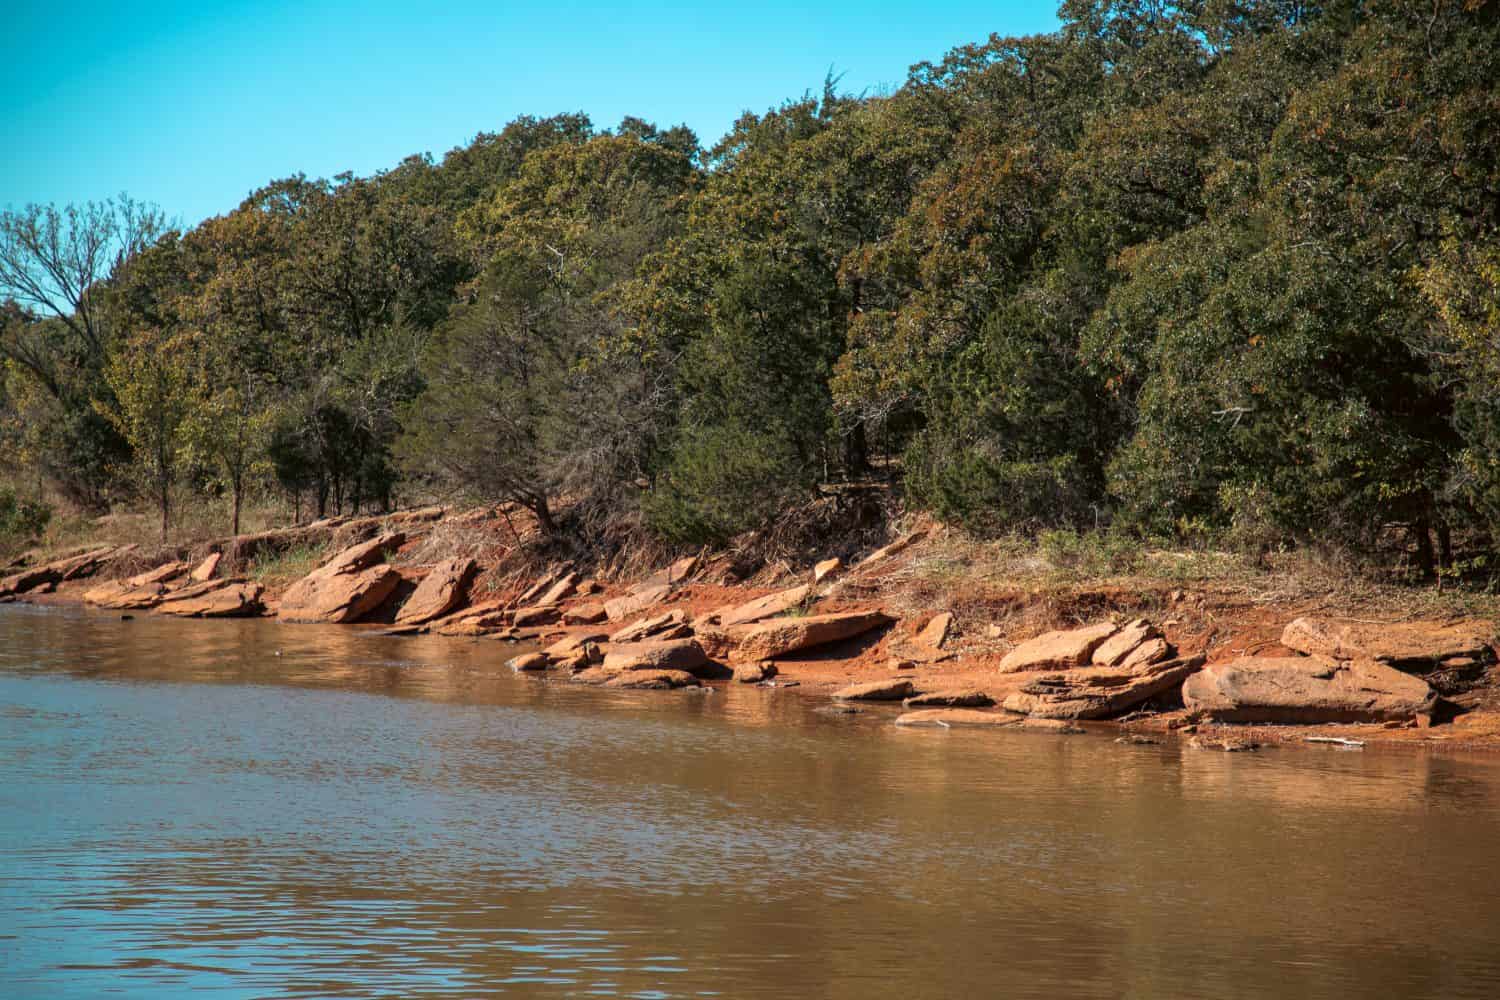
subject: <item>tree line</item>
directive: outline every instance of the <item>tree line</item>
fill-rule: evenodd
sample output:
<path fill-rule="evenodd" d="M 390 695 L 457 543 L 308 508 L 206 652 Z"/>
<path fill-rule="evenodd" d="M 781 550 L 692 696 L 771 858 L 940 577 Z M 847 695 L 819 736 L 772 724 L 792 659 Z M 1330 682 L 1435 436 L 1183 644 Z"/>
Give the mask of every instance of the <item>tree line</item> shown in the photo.
<path fill-rule="evenodd" d="M 900 89 L 880 96 L 841 94 L 836 82 L 760 114 L 746 113 L 710 148 L 689 130 L 630 118 L 606 130 L 577 114 L 519 119 L 439 159 L 418 155 L 372 177 L 284 178 L 253 193 L 233 211 L 182 231 L 128 199 L 64 209 L 29 206 L 0 216 L 2 457 L 16 481 L 39 481 L 85 508 L 149 497 L 166 525 L 183 491 L 223 498 L 235 531 L 245 497 L 279 496 L 299 515 L 386 507 L 398 495 L 449 494 L 523 505 L 549 533 L 623 524 L 682 544 L 720 541 L 770 521 L 826 483 L 869 474 L 872 464 L 899 473 L 908 503 L 982 534 L 1101 524 L 1153 536 L 1369 546 L 1398 532 L 1428 568 L 1453 562 L 1454 534 L 1487 549 L 1500 525 L 1500 9 L 1496 0 L 1188 0 L 1066 0 L 1055 33 L 988 39 L 914 66 Z"/>

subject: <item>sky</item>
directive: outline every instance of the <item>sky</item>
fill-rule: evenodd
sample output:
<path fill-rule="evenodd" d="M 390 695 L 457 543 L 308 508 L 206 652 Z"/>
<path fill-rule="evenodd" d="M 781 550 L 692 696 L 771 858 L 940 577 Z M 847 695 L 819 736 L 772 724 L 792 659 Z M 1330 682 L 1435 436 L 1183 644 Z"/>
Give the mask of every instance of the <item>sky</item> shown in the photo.
<path fill-rule="evenodd" d="M 96 200 L 123 192 L 157 205 L 185 226 L 233 209 L 246 194 L 270 180 L 299 172 L 318 177 L 349 170 L 365 176 L 415 153 L 441 154 L 523 114 L 588 113 L 597 126 L 613 126 L 629 113 L 665 126 L 686 122 L 710 146 L 744 110 L 760 111 L 820 86 L 828 71 L 842 75 L 841 90 L 876 93 L 902 84 L 910 65 L 986 37 L 1053 30 L 1056 0 L 905 2 L 826 0 L 820 3 L 646 4 L 463 2 L 173 2 L 55 3 L 9 0 L 0 35 L 0 207 Z"/>

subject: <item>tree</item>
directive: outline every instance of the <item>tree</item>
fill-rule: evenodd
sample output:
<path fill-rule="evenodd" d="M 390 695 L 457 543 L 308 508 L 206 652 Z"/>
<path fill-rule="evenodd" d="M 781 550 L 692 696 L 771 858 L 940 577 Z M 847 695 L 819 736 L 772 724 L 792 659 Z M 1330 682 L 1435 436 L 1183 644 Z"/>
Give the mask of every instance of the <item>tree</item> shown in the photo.
<path fill-rule="evenodd" d="M 191 346 L 184 334 L 160 335 L 153 331 L 132 335 L 112 357 L 106 376 L 118 402 L 106 415 L 132 445 L 135 474 L 154 499 L 160 514 L 160 535 L 163 545 L 167 541 L 172 494 L 189 441 L 189 417 L 193 401 L 190 359 Z"/>

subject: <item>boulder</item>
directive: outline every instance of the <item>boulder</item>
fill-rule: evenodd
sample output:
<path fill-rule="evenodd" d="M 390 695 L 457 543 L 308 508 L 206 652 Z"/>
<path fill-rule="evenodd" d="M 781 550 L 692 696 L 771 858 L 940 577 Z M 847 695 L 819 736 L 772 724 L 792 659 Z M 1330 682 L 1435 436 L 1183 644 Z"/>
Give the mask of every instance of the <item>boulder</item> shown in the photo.
<path fill-rule="evenodd" d="M 685 628 L 687 617 L 683 610 L 675 609 L 664 614 L 644 619 L 618 630 L 607 637 L 610 643 L 627 643 L 638 642 L 650 637 L 661 636 L 668 638 L 682 638 L 691 633 L 690 629 Z M 664 635 L 672 632 L 678 632 L 683 634 Z"/>
<path fill-rule="evenodd" d="M 222 552 L 213 552 L 208 555 L 196 566 L 191 570 L 190 579 L 195 582 L 202 583 L 212 579 L 222 559 Z"/>
<path fill-rule="evenodd" d="M 12 575 L 0 580 L 0 597 L 21 594 L 64 581 L 90 576 L 107 560 L 124 551 L 108 546 L 78 553 L 31 568 L 23 569 Z"/>
<path fill-rule="evenodd" d="M 778 669 L 773 662 L 765 661 L 735 665 L 733 669 L 733 677 L 738 682 L 748 684 L 758 683 L 775 676 Z"/>
<path fill-rule="evenodd" d="M 574 672 L 569 679 L 576 683 L 592 685 L 603 685 L 616 675 L 606 670 L 601 666 L 584 669 L 585 670 Z"/>
<path fill-rule="evenodd" d="M 507 661 L 507 666 L 512 670 L 518 672 L 541 671 L 548 669 L 550 661 L 544 653 L 534 652 L 516 656 Z"/>
<path fill-rule="evenodd" d="M 698 569 L 699 557 L 695 555 L 677 560 L 670 565 L 646 578 L 638 585 L 638 589 L 643 588 L 677 584 L 685 581 Z"/>
<path fill-rule="evenodd" d="M 1031 717 L 1022 721 L 1020 728 L 1027 730 L 1050 732 L 1061 734 L 1080 734 L 1086 731 L 1082 728 L 1064 720 Z"/>
<path fill-rule="evenodd" d="M 801 605 L 807 598 L 811 590 L 810 586 L 802 585 L 768 595 L 734 606 L 716 611 L 711 616 L 722 627 L 726 628 L 755 622 L 781 614 Z"/>
<path fill-rule="evenodd" d="M 709 661 L 703 649 L 692 639 L 659 642 L 638 642 L 612 646 L 606 651 L 602 666 L 607 672 L 618 673 L 642 670 L 663 670 L 696 671 L 708 665 Z"/>
<path fill-rule="evenodd" d="M 699 680 L 692 674 L 681 670 L 667 669 L 635 670 L 614 675 L 604 682 L 604 686 L 612 688 L 630 689 L 659 690 L 701 686 Z"/>
<path fill-rule="evenodd" d="M 582 632 L 565 636 L 542 651 L 550 660 L 559 661 L 570 659 L 585 651 L 591 646 L 597 651 L 597 644 L 607 638 L 603 633 L 591 632 Z"/>
<path fill-rule="evenodd" d="M 167 582 L 188 572 L 191 567 L 184 561 L 170 561 L 151 570 L 132 576 L 125 581 L 129 586 L 138 588 Z"/>
<path fill-rule="evenodd" d="M 815 583 L 820 583 L 825 579 L 843 569 L 842 560 L 836 556 L 819 562 L 814 566 L 813 577 Z"/>
<path fill-rule="evenodd" d="M 612 621 L 618 621 L 653 607 L 667 599 L 671 592 L 671 584 L 662 584 L 644 589 L 638 593 L 632 593 L 604 602 L 606 617 Z"/>
<path fill-rule="evenodd" d="M 431 629 L 438 634 L 453 636 L 470 636 L 486 634 L 496 629 L 509 626 L 511 614 L 504 599 L 490 599 L 453 613 L 431 623 Z"/>
<path fill-rule="evenodd" d="M 541 594 L 535 601 L 535 605 L 541 607 L 551 607 L 573 593 L 581 580 L 580 574 L 570 572 L 561 577 Z"/>
<path fill-rule="evenodd" d="M 1462 658 L 1488 663 L 1496 659 L 1487 638 L 1478 634 L 1469 626 L 1449 626 L 1438 623 L 1411 622 L 1390 625 L 1338 624 L 1324 619 L 1300 618 L 1288 623 L 1281 637 L 1282 645 L 1305 654 L 1343 660 L 1367 659 L 1389 664 L 1403 670 L 1423 672 L 1437 668 L 1446 661 Z"/>
<path fill-rule="evenodd" d="M 132 586 L 126 581 L 115 581 L 87 591 L 84 595 L 84 601 L 102 608 L 118 610 L 141 610 L 155 607 L 167 592 L 166 584 L 153 583 L 142 586 Z"/>
<path fill-rule="evenodd" d="M 537 605 L 533 606 L 516 608 L 512 613 L 511 620 L 513 626 L 519 628 L 548 624 L 558 621 L 560 617 L 560 611 L 553 605 Z"/>
<path fill-rule="evenodd" d="M 943 612 L 933 616 L 916 635 L 915 642 L 932 649 L 942 649 L 952 625 L 953 615 L 949 612 Z"/>
<path fill-rule="evenodd" d="M 562 612 L 562 622 L 566 625 L 588 625 L 597 624 L 607 619 L 607 614 L 603 605 L 596 601 L 577 605 Z"/>
<path fill-rule="evenodd" d="M 1009 711 L 1038 718 L 1065 719 L 1101 719 L 1120 714 L 1152 697 L 1174 690 L 1202 667 L 1205 658 L 1201 655 L 1152 664 L 1144 664 L 1135 669 L 1110 668 L 1078 669 L 1044 676 L 1030 682 L 1006 697 L 1002 705 Z"/>
<path fill-rule="evenodd" d="M 904 705 L 909 708 L 944 707 L 987 707 L 994 704 L 992 697 L 985 692 L 975 689 L 949 689 L 915 695 L 904 700 Z"/>
<path fill-rule="evenodd" d="M 1297 723 L 1383 722 L 1390 720 L 1430 720 L 1437 697 L 1429 685 L 1420 679 L 1372 660 L 1338 661 L 1307 657 L 1248 657 L 1210 666 L 1189 677 L 1182 690 L 1184 704 L 1191 712 L 1214 720 L 1232 722 Z"/>
<path fill-rule="evenodd" d="M 1144 619 L 1138 618 L 1128 623 L 1117 632 L 1101 643 L 1092 653 L 1091 660 L 1096 666 L 1113 667 L 1118 666 L 1142 644 L 1158 635 L 1154 626 Z"/>
<path fill-rule="evenodd" d="M 1005 655 L 999 666 L 1001 673 L 1064 669 L 1087 665 L 1097 648 L 1118 631 L 1114 623 L 1104 622 L 1082 628 L 1049 632 L 1022 643 Z"/>
<path fill-rule="evenodd" d="M 1171 648 L 1164 638 L 1156 637 L 1143 642 L 1127 655 L 1119 665 L 1119 669 L 1134 669 L 1141 666 L 1157 663 L 1166 659 L 1171 655 Z"/>
<path fill-rule="evenodd" d="M 318 570 L 294 584 L 282 597 L 278 614 L 279 620 L 295 623 L 341 624 L 354 622 L 377 609 L 395 591 L 401 580 L 399 573 L 389 565 L 379 564 L 367 568 L 329 573 Z"/>
<path fill-rule="evenodd" d="M 167 593 L 156 606 L 157 612 L 176 616 L 210 618 L 254 616 L 260 612 L 263 589 L 259 583 L 231 580 L 207 580 Z"/>
<path fill-rule="evenodd" d="M 843 700 L 882 701 L 897 701 L 912 696 L 916 693 L 911 681 L 904 679 L 887 679 L 853 684 L 836 691 L 833 695 L 834 699 Z"/>
<path fill-rule="evenodd" d="M 881 612 L 848 612 L 774 620 L 748 626 L 738 635 L 737 654 L 741 659 L 754 660 L 772 659 L 802 650 L 849 639 L 894 622 L 891 617 Z"/>
<path fill-rule="evenodd" d="M 380 562 L 385 552 L 399 548 L 406 540 L 403 532 L 387 532 L 361 543 L 348 547 L 340 552 L 314 572 L 329 575 L 359 572 Z"/>
<path fill-rule="evenodd" d="M 459 608 L 466 599 L 469 586 L 477 567 L 475 560 L 467 557 L 455 557 L 433 566 L 400 608 L 395 618 L 396 624 L 422 624 L 444 617 Z"/>
<path fill-rule="evenodd" d="M 897 718 L 894 724 L 904 726 L 923 726 L 956 727 L 962 726 L 983 727 L 1016 727 L 1023 721 L 1021 717 L 1005 713 L 966 708 L 932 708 L 906 712 Z"/>

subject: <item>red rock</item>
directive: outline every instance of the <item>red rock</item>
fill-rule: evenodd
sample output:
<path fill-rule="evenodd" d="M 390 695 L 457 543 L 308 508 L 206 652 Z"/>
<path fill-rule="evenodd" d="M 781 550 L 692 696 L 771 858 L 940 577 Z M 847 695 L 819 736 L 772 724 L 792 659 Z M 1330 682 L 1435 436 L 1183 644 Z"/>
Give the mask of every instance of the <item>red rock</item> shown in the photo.
<path fill-rule="evenodd" d="M 455 557 L 435 565 L 420 582 L 398 612 L 395 620 L 397 624 L 422 624 L 444 617 L 459 608 L 466 599 L 469 586 L 477 567 L 473 558 Z"/>
<path fill-rule="evenodd" d="M 1049 632 L 1020 644 L 1002 659 L 999 668 L 1002 673 L 1027 671 L 1064 669 L 1088 664 L 1094 651 L 1118 630 L 1113 623 L 1106 622 L 1078 629 Z"/>
<path fill-rule="evenodd" d="M 608 618 L 604 607 L 601 603 L 592 602 L 578 605 L 562 611 L 562 620 L 565 625 L 588 625 L 600 623 Z"/>
<path fill-rule="evenodd" d="M 534 602 L 537 607 L 552 607 L 574 592 L 582 578 L 576 573 L 569 572 L 555 582 Z"/>
<path fill-rule="evenodd" d="M 188 572 L 190 568 L 186 562 L 178 561 L 171 561 L 148 571 L 132 576 L 125 581 L 129 586 L 138 588 L 169 581 Z"/>
<path fill-rule="evenodd" d="M 636 642 L 677 630 L 686 625 L 686 613 L 679 608 L 661 615 L 644 619 L 618 630 L 607 638 L 609 642 L 622 643 Z M 682 635 L 674 635 L 669 638 L 682 638 Z"/>
<path fill-rule="evenodd" d="M 775 664 L 769 661 L 749 663 L 736 665 L 733 669 L 733 677 L 738 682 L 748 684 L 758 683 L 775 676 L 779 670 Z"/>
<path fill-rule="evenodd" d="M 671 592 L 671 587 L 668 583 L 648 588 L 638 593 L 629 594 L 603 603 L 607 618 L 612 621 L 618 621 L 653 607 L 667 599 Z"/>
<path fill-rule="evenodd" d="M 1412 622 L 1389 625 L 1371 625 L 1356 623 L 1342 625 L 1326 620 L 1310 618 L 1299 618 L 1288 624 L 1281 637 L 1282 645 L 1306 654 L 1327 656 L 1339 660 L 1368 659 L 1391 664 L 1405 669 L 1423 671 L 1435 668 L 1444 661 L 1457 658 L 1467 658 L 1486 663 L 1495 660 L 1489 639 L 1478 634 L 1468 625 L 1449 626 L 1433 622 Z"/>
<path fill-rule="evenodd" d="M 1164 638 L 1156 637 L 1144 641 L 1128 654 L 1118 666 L 1122 669 L 1134 669 L 1141 666 L 1152 664 L 1165 660 L 1170 656 L 1171 648 Z"/>
<path fill-rule="evenodd" d="M 597 649 L 597 643 L 607 640 L 607 636 L 602 633 L 592 632 L 581 632 L 566 636 L 542 651 L 552 660 L 561 660 L 570 658 L 592 645 Z"/>
<path fill-rule="evenodd" d="M 665 670 L 697 671 L 709 663 L 707 656 L 697 642 L 688 639 L 662 642 L 641 642 L 611 646 L 605 652 L 603 667 L 606 671 L 613 673 L 641 670 Z"/>
<path fill-rule="evenodd" d="M 914 695 L 915 691 L 911 681 L 903 679 L 897 680 L 880 680 L 853 684 L 843 688 L 833 694 L 834 698 L 840 700 L 890 701 L 897 701 Z"/>
<path fill-rule="evenodd" d="M 643 588 L 677 584 L 685 581 L 698 569 L 699 559 L 696 555 L 679 559 L 667 567 L 651 575 L 641 582 L 638 588 Z"/>
<path fill-rule="evenodd" d="M 1111 667 L 1118 666 L 1142 644 L 1158 635 L 1154 626 L 1144 619 L 1135 619 L 1124 626 L 1117 632 L 1101 643 L 1094 651 L 1091 658 L 1093 663 L 1098 666 Z"/>
<path fill-rule="evenodd" d="M 395 590 L 402 578 L 390 565 L 380 564 L 362 570 L 327 574 L 318 571 L 299 581 L 283 595 L 278 615 L 281 621 L 297 623 L 345 624 L 354 622 L 377 609 Z"/>
<path fill-rule="evenodd" d="M 802 585 L 748 601 L 739 605 L 718 610 L 711 615 L 721 627 L 727 628 L 758 621 L 781 614 L 801 605 L 805 601 L 811 590 L 810 586 Z"/>
<path fill-rule="evenodd" d="M 895 620 L 880 612 L 847 612 L 797 618 L 777 619 L 745 627 L 738 635 L 737 653 L 740 658 L 754 660 L 772 659 L 802 650 L 849 639 L 890 623 Z"/>
<path fill-rule="evenodd" d="M 114 581 L 87 591 L 84 595 L 85 602 L 104 608 L 119 610 L 143 610 L 156 606 L 167 592 L 167 587 L 160 583 L 151 583 L 140 586 L 133 586 L 127 581 Z"/>
<path fill-rule="evenodd" d="M 1201 655 L 1162 663 L 1144 664 L 1132 669 L 1116 668 L 1077 669 L 1041 677 L 1007 696 L 1003 704 L 1008 711 L 1040 718 L 1067 719 L 1100 719 L 1117 715 L 1153 697 L 1175 689 L 1202 667 L 1204 659 Z"/>
<path fill-rule="evenodd" d="M 830 576 L 842 570 L 843 566 L 842 560 L 836 556 L 817 563 L 814 567 L 813 574 L 814 582 L 819 583 Z"/>
<path fill-rule="evenodd" d="M 974 689 L 952 689 L 925 693 L 906 698 L 903 704 L 909 708 L 934 707 L 987 707 L 994 704 L 992 697 L 985 692 Z"/>
<path fill-rule="evenodd" d="M 859 563 L 860 568 L 866 567 L 885 560 L 903 551 L 907 548 L 925 538 L 927 534 L 927 530 L 918 530 L 892 542 L 881 548 L 876 550 Z"/>
<path fill-rule="evenodd" d="M 1183 701 L 1189 711 L 1214 720 L 1230 722 L 1299 723 L 1379 722 L 1430 717 L 1436 702 L 1435 692 L 1421 679 L 1373 661 L 1334 661 L 1305 657 L 1249 657 L 1212 665 L 1191 676 L 1183 686 Z"/>
<path fill-rule="evenodd" d="M 541 625 L 558 621 L 560 617 L 560 611 L 553 605 L 517 608 L 511 615 L 512 624 L 518 628 Z"/>
<path fill-rule="evenodd" d="M 190 577 L 192 581 L 201 583 L 212 579 L 222 558 L 222 552 L 213 552 L 203 559 L 191 572 Z"/>
<path fill-rule="evenodd" d="M 1023 721 L 1022 717 L 1000 712 L 961 708 L 933 708 L 904 713 L 895 720 L 895 724 L 905 726 L 931 726 L 952 727 L 968 726 L 979 727 L 1016 727 Z"/>
<path fill-rule="evenodd" d="M 942 649 L 952 625 L 953 615 L 949 612 L 943 612 L 933 616 L 915 637 L 915 642 L 933 649 Z"/>
<path fill-rule="evenodd" d="M 253 582 L 222 580 L 207 580 L 167 594 L 155 608 L 158 613 L 190 617 L 249 617 L 258 614 L 261 609 L 262 585 Z"/>
<path fill-rule="evenodd" d="M 546 670 L 549 665 L 549 659 L 544 653 L 535 653 L 524 654 L 514 657 L 507 661 L 507 666 L 515 672 L 538 671 Z"/>

